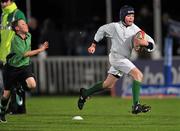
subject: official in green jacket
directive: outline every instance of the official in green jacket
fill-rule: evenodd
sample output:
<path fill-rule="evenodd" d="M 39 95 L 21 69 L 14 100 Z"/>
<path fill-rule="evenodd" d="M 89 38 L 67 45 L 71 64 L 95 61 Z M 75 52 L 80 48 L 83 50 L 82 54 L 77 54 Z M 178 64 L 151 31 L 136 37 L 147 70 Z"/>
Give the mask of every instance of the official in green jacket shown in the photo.
<path fill-rule="evenodd" d="M 0 32 L 0 61 L 2 61 L 5 65 L 6 61 L 6 57 L 9 53 L 10 51 L 11 41 L 14 35 L 14 33 L 11 28 L 11 23 L 16 20 L 18 19 L 22 19 L 27 22 L 27 21 L 23 12 L 17 8 L 17 5 L 12 1 L 14 0 L 0 0 L 2 11 L 1 19 Z"/>

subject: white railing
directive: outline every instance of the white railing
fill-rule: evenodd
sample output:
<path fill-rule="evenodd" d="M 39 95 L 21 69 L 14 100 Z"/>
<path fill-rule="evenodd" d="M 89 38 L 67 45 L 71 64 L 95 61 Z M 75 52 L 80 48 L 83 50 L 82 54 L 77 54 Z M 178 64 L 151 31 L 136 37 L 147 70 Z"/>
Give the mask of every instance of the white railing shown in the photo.
<path fill-rule="evenodd" d="M 37 89 L 36 93 L 41 94 L 59 94 L 64 93 L 79 92 L 79 89 L 83 87 L 85 88 L 94 83 L 101 80 L 104 80 L 106 76 L 108 67 L 108 57 L 104 56 L 95 56 L 91 57 L 48 57 L 44 59 L 34 58 L 32 60 L 33 66 L 33 70 L 37 78 Z"/>

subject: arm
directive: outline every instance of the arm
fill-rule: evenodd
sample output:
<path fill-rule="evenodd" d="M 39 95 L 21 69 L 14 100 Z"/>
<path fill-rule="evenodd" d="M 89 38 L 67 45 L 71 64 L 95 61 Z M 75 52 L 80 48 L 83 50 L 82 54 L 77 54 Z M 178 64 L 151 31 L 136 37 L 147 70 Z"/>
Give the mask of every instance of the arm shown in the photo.
<path fill-rule="evenodd" d="M 106 24 L 100 27 L 97 31 L 94 37 L 94 40 L 97 42 L 101 41 L 104 37 L 112 37 L 115 31 L 115 24 L 113 23 L 109 23 L 111 24 Z"/>
<path fill-rule="evenodd" d="M 30 51 L 27 51 L 24 55 L 24 57 L 30 57 L 38 54 L 42 52 L 48 48 L 48 42 L 47 41 L 43 43 L 38 49 Z"/>
<path fill-rule="evenodd" d="M 115 28 L 114 23 L 109 23 L 111 24 L 106 24 L 100 27 L 97 31 L 94 37 L 94 41 L 93 41 L 88 49 L 88 52 L 92 54 L 95 52 L 97 43 L 103 39 L 105 37 L 112 37 L 115 31 Z"/>
<path fill-rule="evenodd" d="M 92 54 L 94 54 L 94 53 L 96 49 L 96 42 L 92 42 L 90 47 L 88 48 L 88 52 Z"/>
<path fill-rule="evenodd" d="M 153 52 L 156 48 L 155 42 L 154 41 L 150 36 L 146 34 L 147 45 L 146 45 L 142 47 L 146 50 L 145 51 L 149 52 Z"/>
<path fill-rule="evenodd" d="M 148 34 L 147 37 L 148 45 L 146 47 L 148 52 L 153 52 L 156 48 L 155 42 L 154 41 Z"/>

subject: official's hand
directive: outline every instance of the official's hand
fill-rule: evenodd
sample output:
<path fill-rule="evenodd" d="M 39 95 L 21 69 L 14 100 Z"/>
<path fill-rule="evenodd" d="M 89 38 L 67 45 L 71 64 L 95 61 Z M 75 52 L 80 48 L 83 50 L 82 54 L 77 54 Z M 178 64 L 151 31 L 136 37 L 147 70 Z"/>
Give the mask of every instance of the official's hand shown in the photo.
<path fill-rule="evenodd" d="M 92 54 L 95 52 L 96 48 L 96 44 L 94 43 L 93 42 L 89 48 L 88 47 L 88 52 Z"/>

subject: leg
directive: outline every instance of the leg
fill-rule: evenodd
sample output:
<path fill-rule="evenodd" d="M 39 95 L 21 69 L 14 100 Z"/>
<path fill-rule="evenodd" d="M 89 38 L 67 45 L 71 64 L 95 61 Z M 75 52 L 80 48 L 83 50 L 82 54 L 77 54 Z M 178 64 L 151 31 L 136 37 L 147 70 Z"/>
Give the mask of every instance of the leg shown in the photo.
<path fill-rule="evenodd" d="M 133 77 L 134 81 L 133 82 L 132 93 L 133 97 L 132 95 L 133 99 L 133 107 L 132 112 L 133 114 L 137 114 L 141 112 L 145 112 L 143 113 L 150 111 L 151 107 L 149 106 L 144 105 L 140 105 L 139 99 L 140 93 L 140 88 L 143 77 L 143 75 L 139 69 L 138 68 L 134 68 L 130 71 L 130 75 Z"/>
<path fill-rule="evenodd" d="M 15 101 L 13 105 L 14 105 L 14 109 L 17 109 L 13 111 L 16 111 L 12 114 L 16 113 L 14 114 L 21 114 L 26 113 L 26 99 L 25 94 L 26 96 L 25 92 L 28 91 L 30 91 L 34 89 L 36 87 L 36 83 L 34 78 L 32 77 L 27 78 L 24 82 L 24 84 L 19 84 L 19 85 L 15 92 Z"/>
<path fill-rule="evenodd" d="M 12 86 L 14 87 L 10 89 L 12 89 L 11 92 L 11 100 L 9 104 L 9 108 L 8 109 L 9 113 L 14 114 L 25 114 L 26 112 L 25 101 L 26 103 L 25 99 L 26 101 L 25 96 L 25 90 L 24 90 L 22 85 L 18 82 L 15 82 L 17 83 Z"/>
<path fill-rule="evenodd" d="M 28 67 L 24 68 L 19 72 L 17 81 L 19 84 L 18 88 L 16 90 L 15 95 L 14 99 L 15 97 L 15 104 L 14 104 L 16 108 L 14 109 L 17 109 L 16 112 L 17 113 L 19 114 L 26 113 L 26 93 L 24 92 L 29 91 L 30 91 L 34 89 L 35 89 L 36 85 L 36 83 L 34 75 L 33 75 L 31 66 L 26 66 Z"/>
<path fill-rule="evenodd" d="M 36 83 L 34 78 L 33 77 L 30 77 L 26 78 L 22 79 L 22 80 L 21 84 L 20 82 L 15 82 L 17 83 L 13 89 L 12 87 L 11 98 L 11 102 L 10 100 L 8 111 L 12 114 L 22 114 L 26 113 L 26 99 L 25 95 L 26 91 L 28 91 L 32 90 L 36 87 Z"/>
<path fill-rule="evenodd" d="M 118 79 L 113 75 L 112 74 L 108 74 L 108 75 L 105 81 L 103 82 L 101 81 L 96 83 L 84 91 L 83 94 L 84 97 L 87 97 L 95 93 L 108 88 L 112 88 L 115 84 Z"/>
<path fill-rule="evenodd" d="M 6 122 L 5 116 L 6 112 L 6 110 L 9 98 L 10 94 L 10 90 L 4 90 L 3 95 L 1 99 L 1 106 L 0 110 L 1 108 L 0 117 L 0 122 Z"/>
<path fill-rule="evenodd" d="M 33 90 L 36 88 L 36 82 L 34 78 L 35 77 L 28 77 L 26 80 L 26 82 L 28 89 Z"/>
<path fill-rule="evenodd" d="M 78 108 L 81 110 L 83 108 L 85 101 L 86 103 L 86 98 L 91 95 L 95 93 L 103 90 L 107 88 L 112 88 L 115 84 L 118 79 L 114 76 L 111 74 L 109 74 L 104 82 L 101 81 L 96 83 L 96 84 L 93 85 L 88 89 L 81 88 L 80 91 L 80 96 L 78 102 Z"/>
<path fill-rule="evenodd" d="M 137 68 L 133 68 L 130 72 L 130 74 L 134 80 L 133 81 L 132 93 L 133 95 L 133 103 L 134 105 L 139 103 L 140 88 L 143 77 L 143 75 L 139 69 Z"/>
<path fill-rule="evenodd" d="M 35 89 L 36 85 L 36 82 L 33 74 L 31 68 L 31 66 L 27 66 L 29 67 L 24 68 L 15 74 L 16 76 L 15 83 L 17 84 L 15 88 L 11 94 L 12 94 L 11 100 L 12 100 L 10 104 L 11 104 L 11 106 L 10 110 L 12 114 L 21 114 L 26 113 L 26 99 L 25 95 L 26 96 L 25 92 L 28 91 Z"/>
<path fill-rule="evenodd" d="M 106 79 L 103 84 L 103 88 L 113 88 L 115 85 L 119 77 L 116 76 L 111 74 L 108 74 L 107 78 Z"/>
<path fill-rule="evenodd" d="M 18 83 L 18 86 L 16 87 L 17 93 L 20 97 L 25 91 L 29 91 L 34 90 L 36 86 L 36 82 L 34 78 L 35 77 L 29 77 L 24 80 L 22 81 L 24 82 Z"/>
<path fill-rule="evenodd" d="M 19 80 L 15 80 L 18 82 L 14 82 L 17 84 L 13 84 L 13 86 L 11 94 L 11 102 L 10 100 L 8 111 L 12 114 L 22 114 L 26 113 L 26 104 L 25 91 L 30 91 L 30 90 L 35 88 L 36 87 L 36 83 L 34 77 L 27 77 L 26 79 L 26 76 L 22 78 Z"/>

